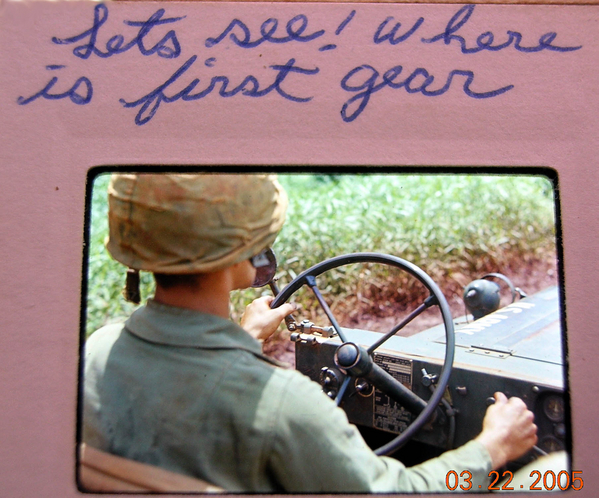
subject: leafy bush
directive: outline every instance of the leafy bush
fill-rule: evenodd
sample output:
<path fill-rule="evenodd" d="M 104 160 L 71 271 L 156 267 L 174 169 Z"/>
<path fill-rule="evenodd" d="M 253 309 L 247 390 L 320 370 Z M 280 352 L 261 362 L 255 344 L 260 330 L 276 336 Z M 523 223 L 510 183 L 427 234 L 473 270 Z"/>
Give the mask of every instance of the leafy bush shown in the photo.
<path fill-rule="evenodd" d="M 533 176 L 435 175 L 348 175 L 278 175 L 290 198 L 287 221 L 273 247 L 279 260 L 279 277 L 284 284 L 310 266 L 333 256 L 354 252 L 378 252 L 396 255 L 422 267 L 440 284 L 444 292 L 455 292 L 460 283 L 456 275 L 479 275 L 486 271 L 500 271 L 518 261 L 530 262 L 555 257 L 555 223 L 552 185 L 546 178 Z M 107 234 L 106 174 L 96 178 L 93 191 L 89 255 L 87 329 L 88 334 L 110 320 L 121 320 L 132 312 L 134 307 L 120 296 L 125 276 L 124 268 L 112 260 L 102 245 Z M 389 273 L 388 269 L 358 266 L 330 276 L 321 283 L 323 293 L 341 298 L 360 293 L 363 299 L 372 301 L 372 293 L 409 285 Z M 245 305 L 261 292 L 251 289 L 232 293 L 232 317 L 237 318 Z M 152 295 L 153 280 L 150 275 L 142 273 L 142 297 Z M 349 278 L 358 278 L 359 287 L 346 285 Z"/>

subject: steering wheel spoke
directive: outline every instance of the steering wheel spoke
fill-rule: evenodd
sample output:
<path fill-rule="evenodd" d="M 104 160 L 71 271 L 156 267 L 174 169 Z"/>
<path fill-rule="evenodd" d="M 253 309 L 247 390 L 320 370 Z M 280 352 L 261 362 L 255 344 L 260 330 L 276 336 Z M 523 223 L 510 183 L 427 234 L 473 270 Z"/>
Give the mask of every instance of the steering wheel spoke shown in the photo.
<path fill-rule="evenodd" d="M 347 375 L 344 380 L 339 390 L 337 395 L 334 400 L 338 407 L 341 403 L 343 399 L 345 393 L 351 381 L 352 376 L 348 375 Z"/>
<path fill-rule="evenodd" d="M 324 299 L 317 286 L 315 277 L 310 275 L 306 276 L 306 283 L 311 289 L 320 305 L 340 339 L 344 342 L 346 341 L 344 334 L 328 305 Z"/>
<path fill-rule="evenodd" d="M 359 377 L 364 379 L 376 386 L 379 390 L 398 402 L 414 415 L 418 415 L 427 407 L 427 403 L 398 381 L 381 367 L 375 363 L 371 355 L 365 350 L 357 344 L 350 342 L 345 342 L 336 351 L 334 360 L 337 366 L 347 373 L 346 382 L 349 377 Z"/>
<path fill-rule="evenodd" d="M 427 309 L 434 305 L 439 303 L 435 295 L 430 295 L 425 301 L 401 322 L 390 331 L 368 348 L 368 353 L 370 354 L 398 332 L 411 322 L 423 312 Z"/>

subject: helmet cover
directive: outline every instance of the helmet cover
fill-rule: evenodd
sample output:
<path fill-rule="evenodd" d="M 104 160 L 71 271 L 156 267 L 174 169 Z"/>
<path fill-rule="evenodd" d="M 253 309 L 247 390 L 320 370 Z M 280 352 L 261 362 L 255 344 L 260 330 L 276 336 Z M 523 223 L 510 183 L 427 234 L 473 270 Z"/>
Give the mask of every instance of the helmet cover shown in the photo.
<path fill-rule="evenodd" d="M 113 174 L 108 188 L 109 210 L 109 236 L 105 245 L 113 258 L 131 268 L 155 273 L 174 274 L 207 273 L 223 269 L 250 258 L 273 243 L 284 221 L 288 201 L 286 193 L 273 175 L 241 174 Z"/>

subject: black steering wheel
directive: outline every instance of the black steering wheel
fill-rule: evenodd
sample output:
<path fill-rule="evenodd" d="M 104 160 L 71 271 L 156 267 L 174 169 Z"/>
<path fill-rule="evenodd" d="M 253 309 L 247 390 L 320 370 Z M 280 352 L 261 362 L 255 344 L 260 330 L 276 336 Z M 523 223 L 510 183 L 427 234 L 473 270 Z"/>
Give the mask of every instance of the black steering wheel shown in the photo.
<path fill-rule="evenodd" d="M 272 309 L 284 303 L 298 290 L 304 285 L 310 287 L 342 343 L 335 352 L 335 363 L 346 375 L 335 399 L 336 403 L 340 404 L 350 382 L 353 377 L 363 378 L 417 416 L 407 429 L 390 442 L 374 451 L 379 455 L 387 455 L 393 453 L 414 436 L 433 414 L 442 398 L 448 383 L 453 363 L 455 345 L 454 326 L 448 303 L 439 288 L 430 277 L 418 267 L 398 257 L 376 253 L 356 253 L 331 258 L 314 266 L 303 272 L 290 282 L 275 298 L 271 305 Z M 316 285 L 316 277 L 332 269 L 356 263 L 378 263 L 393 266 L 405 271 L 421 282 L 430 292 L 429 296 L 399 324 L 366 349 L 352 342 L 347 341 L 343 330 L 339 325 Z M 426 402 L 403 385 L 375 363 L 373 359 L 373 352 L 415 318 L 431 306 L 439 306 L 445 329 L 446 343 L 444 363 L 436 383 L 436 387 L 430 399 Z"/>

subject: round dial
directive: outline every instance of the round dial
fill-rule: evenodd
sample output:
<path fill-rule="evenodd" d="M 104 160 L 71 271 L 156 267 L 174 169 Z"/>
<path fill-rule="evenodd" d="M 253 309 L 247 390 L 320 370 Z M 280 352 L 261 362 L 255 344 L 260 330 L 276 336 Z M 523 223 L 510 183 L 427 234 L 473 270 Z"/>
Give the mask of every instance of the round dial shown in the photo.
<path fill-rule="evenodd" d="M 540 448 L 549 453 L 557 451 L 560 451 L 564 449 L 563 443 L 556 438 L 552 436 L 547 436 L 541 440 L 539 444 Z"/>
<path fill-rule="evenodd" d="M 545 414 L 551 421 L 556 422 L 562 422 L 564 419 L 564 401 L 560 396 L 556 395 L 549 395 L 544 401 L 543 405 L 543 409 Z"/>

